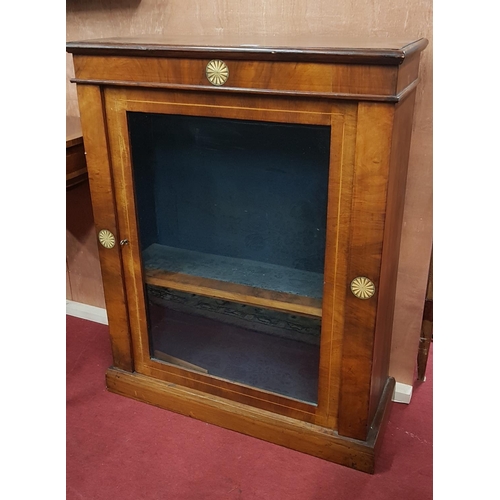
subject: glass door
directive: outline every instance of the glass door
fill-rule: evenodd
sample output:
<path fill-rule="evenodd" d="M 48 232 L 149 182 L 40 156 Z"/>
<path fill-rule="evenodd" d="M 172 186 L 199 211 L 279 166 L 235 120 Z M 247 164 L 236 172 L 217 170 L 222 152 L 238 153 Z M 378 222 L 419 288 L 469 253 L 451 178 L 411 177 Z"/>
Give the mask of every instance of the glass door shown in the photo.
<path fill-rule="evenodd" d="M 325 256 L 328 187 L 331 130 L 329 126 L 214 117 L 129 111 L 126 113 L 148 329 L 149 354 L 152 360 L 201 374 L 313 404 L 318 403 L 318 380 Z"/>
<path fill-rule="evenodd" d="M 111 86 L 104 91 L 107 136 L 118 241 L 129 241 L 118 249 L 128 323 L 115 335 L 132 351 L 133 371 L 149 379 L 174 384 L 189 397 L 190 390 L 213 398 L 212 404 L 224 405 L 229 401 L 331 428 L 336 426 L 339 399 L 348 257 L 357 111 L 356 104 L 282 96 L 257 96 L 216 91 L 203 92 Z"/>

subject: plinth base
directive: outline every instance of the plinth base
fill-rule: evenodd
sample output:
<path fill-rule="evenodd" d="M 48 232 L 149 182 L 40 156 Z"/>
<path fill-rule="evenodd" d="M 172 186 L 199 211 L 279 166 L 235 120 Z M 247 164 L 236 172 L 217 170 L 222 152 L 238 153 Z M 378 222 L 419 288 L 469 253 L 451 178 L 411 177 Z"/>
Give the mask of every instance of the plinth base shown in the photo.
<path fill-rule="evenodd" d="M 388 379 L 371 428 L 366 441 L 360 441 L 340 436 L 336 431 L 242 404 L 167 382 L 161 381 L 141 374 L 128 372 L 115 368 L 109 368 L 106 374 L 106 382 L 109 391 L 118 394 L 209 423 L 267 441 L 361 471 L 374 474 L 375 457 L 380 444 L 381 436 L 387 422 L 395 382 L 393 378 Z"/>

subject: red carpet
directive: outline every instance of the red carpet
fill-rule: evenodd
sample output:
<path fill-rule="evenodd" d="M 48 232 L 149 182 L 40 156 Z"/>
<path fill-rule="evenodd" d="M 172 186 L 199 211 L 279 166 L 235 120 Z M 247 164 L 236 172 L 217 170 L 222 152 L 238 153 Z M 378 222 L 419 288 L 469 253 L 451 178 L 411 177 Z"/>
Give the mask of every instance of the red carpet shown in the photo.
<path fill-rule="evenodd" d="M 67 500 L 147 500 L 219 500 L 223 499 L 294 500 L 426 500 L 432 498 L 432 349 L 427 368 L 427 381 L 415 386 L 411 405 L 394 404 L 379 458 L 376 475 L 370 475 L 356 471 L 161 409 L 107 392 L 104 379 L 105 371 L 111 363 L 107 326 L 67 316 Z"/>

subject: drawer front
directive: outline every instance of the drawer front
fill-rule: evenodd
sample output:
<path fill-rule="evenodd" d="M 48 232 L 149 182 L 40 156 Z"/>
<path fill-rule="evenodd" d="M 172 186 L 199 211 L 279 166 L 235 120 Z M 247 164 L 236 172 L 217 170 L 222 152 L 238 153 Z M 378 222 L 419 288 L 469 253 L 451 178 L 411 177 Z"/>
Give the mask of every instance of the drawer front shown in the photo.
<path fill-rule="evenodd" d="M 389 66 L 376 66 L 345 64 L 300 63 L 261 61 L 214 60 L 206 59 L 173 59 L 145 57 L 74 56 L 76 81 L 149 87 L 200 89 L 222 91 L 282 94 L 300 94 L 342 98 L 363 98 L 375 100 L 388 100 L 395 94 L 397 81 L 397 68 Z M 209 77 L 215 73 L 216 78 L 212 84 Z"/>

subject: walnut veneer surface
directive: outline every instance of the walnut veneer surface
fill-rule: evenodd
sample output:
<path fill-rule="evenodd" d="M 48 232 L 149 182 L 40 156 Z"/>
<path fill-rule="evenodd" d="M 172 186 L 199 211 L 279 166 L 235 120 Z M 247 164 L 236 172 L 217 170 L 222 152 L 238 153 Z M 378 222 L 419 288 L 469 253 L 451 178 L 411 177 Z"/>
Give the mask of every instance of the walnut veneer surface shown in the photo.
<path fill-rule="evenodd" d="M 277 39 L 199 38 L 180 37 L 178 38 L 111 39 L 67 43 L 67 50 L 73 54 L 96 226 L 110 231 L 127 244 L 99 248 L 114 362 L 106 377 L 109 390 L 371 473 L 395 382 L 388 373 L 406 180 L 420 53 L 428 43 L 425 39 L 401 41 L 376 41 L 327 37 L 309 38 L 305 44 L 300 38 Z M 322 318 L 317 405 L 223 379 L 152 357 L 144 283 L 152 276 L 145 273 L 139 239 L 135 188 L 127 113 L 165 114 L 329 126 L 330 147 L 324 284 L 320 314 L 317 305 L 314 314 Z M 208 61 L 222 58 L 230 73 L 224 85 L 212 86 L 205 73 Z M 356 277 L 368 277 L 374 284 L 375 294 L 365 300 L 355 297 L 349 286 Z M 182 291 L 196 290 L 200 283 L 169 275 L 169 287 L 182 282 Z M 258 304 L 277 308 L 266 295 Z M 211 283 L 206 295 L 221 288 Z M 240 303 L 249 291 L 237 291 Z"/>

